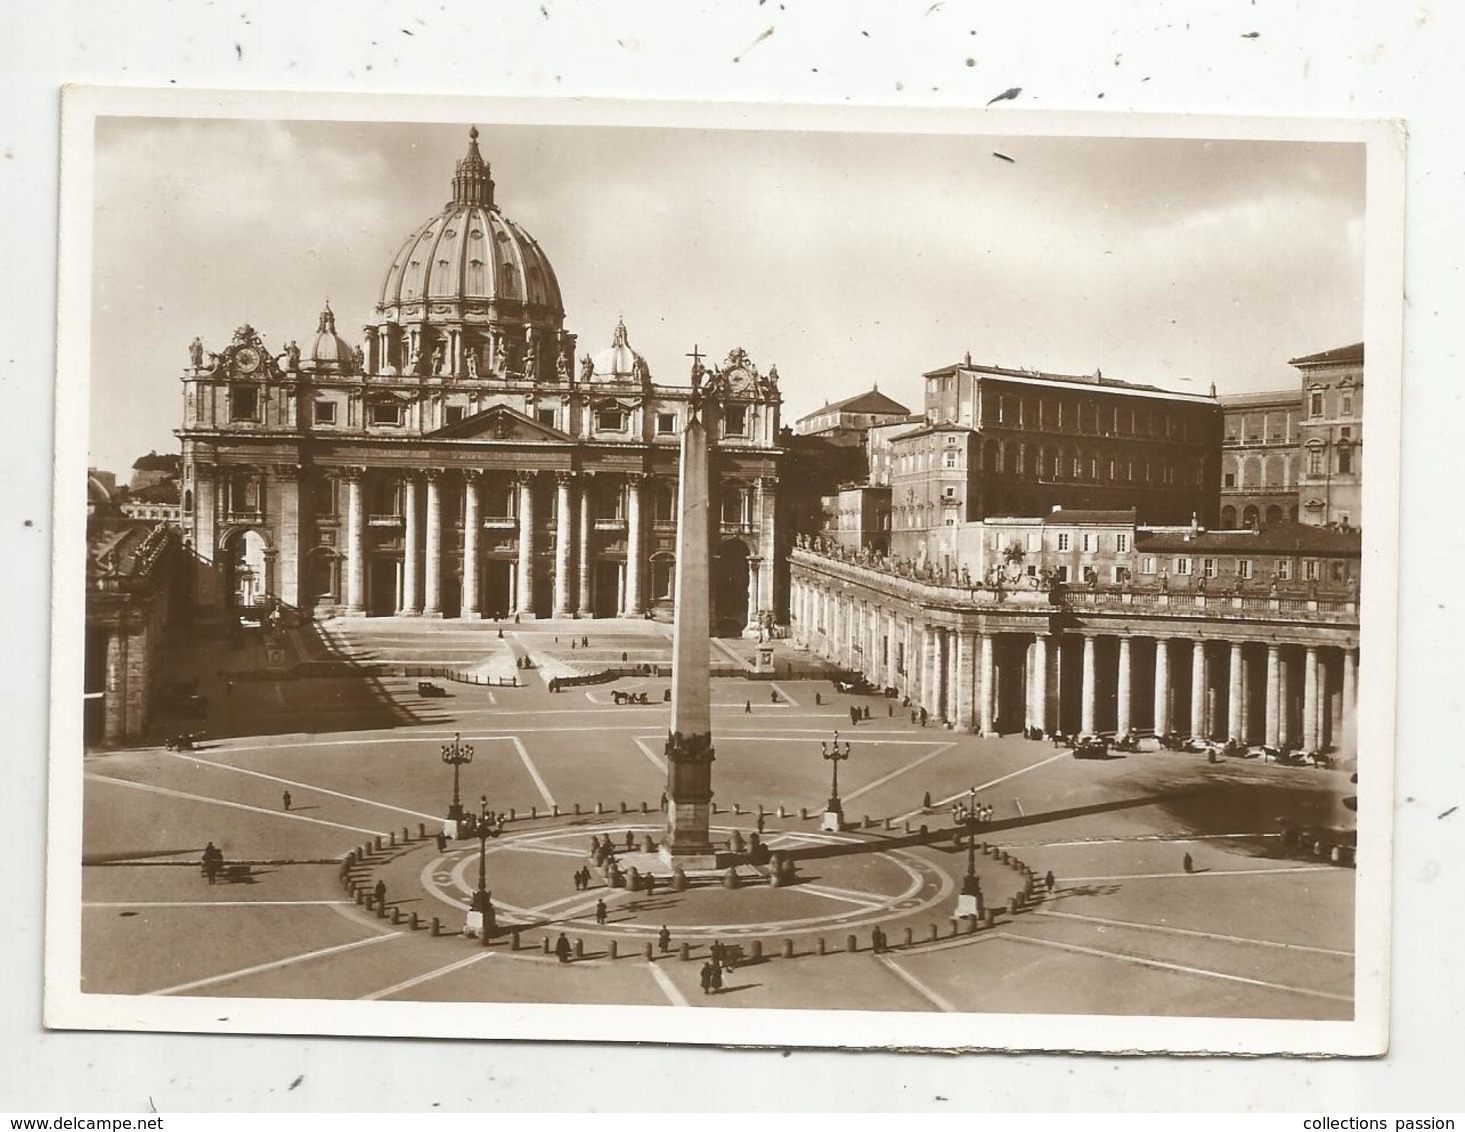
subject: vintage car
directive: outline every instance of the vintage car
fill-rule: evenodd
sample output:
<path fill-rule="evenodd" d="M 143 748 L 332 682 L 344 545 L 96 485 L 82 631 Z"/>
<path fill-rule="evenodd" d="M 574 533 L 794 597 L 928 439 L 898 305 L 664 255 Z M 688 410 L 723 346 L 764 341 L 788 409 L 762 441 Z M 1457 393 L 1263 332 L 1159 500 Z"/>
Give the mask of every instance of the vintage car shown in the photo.
<path fill-rule="evenodd" d="M 448 692 L 443 687 L 427 680 L 419 680 L 417 684 L 417 690 L 419 695 L 426 698 L 448 697 Z"/>

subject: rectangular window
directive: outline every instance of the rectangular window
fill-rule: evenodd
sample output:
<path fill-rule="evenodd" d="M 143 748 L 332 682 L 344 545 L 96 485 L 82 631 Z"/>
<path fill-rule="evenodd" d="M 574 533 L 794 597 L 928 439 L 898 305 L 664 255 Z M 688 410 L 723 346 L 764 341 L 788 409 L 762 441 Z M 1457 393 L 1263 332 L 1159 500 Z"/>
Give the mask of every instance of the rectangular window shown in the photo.
<path fill-rule="evenodd" d="M 1321 475 L 1323 471 L 1323 457 L 1321 449 L 1311 449 L 1308 454 L 1308 473 L 1311 475 Z"/>
<path fill-rule="evenodd" d="M 445 407 L 445 423 L 450 425 L 458 423 L 465 419 L 466 413 L 466 407 L 457 405 L 450 405 Z"/>
<path fill-rule="evenodd" d="M 1207 578 L 1212 578 L 1216 577 L 1217 571 L 1217 560 L 1213 558 L 1205 558 L 1203 561 L 1203 575 Z"/>
<path fill-rule="evenodd" d="M 259 396 L 257 387 L 247 385 L 234 387 L 231 391 L 230 400 L 230 418 L 234 421 L 259 421 Z"/>
<path fill-rule="evenodd" d="M 1315 560 L 1304 560 L 1304 579 L 1307 581 L 1315 581 L 1319 579 L 1319 563 Z"/>
<path fill-rule="evenodd" d="M 675 433 L 676 429 L 676 415 L 673 413 L 657 413 L 657 431 L 658 435 L 670 435 Z"/>
<path fill-rule="evenodd" d="M 618 432 L 625 432 L 627 414 L 619 406 L 600 409 L 597 413 L 597 429 L 601 431 Z"/>
<path fill-rule="evenodd" d="M 1340 399 L 1340 416 L 1352 416 L 1353 412 L 1353 400 L 1351 394 L 1343 393 Z"/>
<path fill-rule="evenodd" d="M 745 436 L 747 432 L 747 414 L 746 407 L 741 405 L 727 405 L 724 412 L 725 435 L 732 436 Z"/>
<path fill-rule="evenodd" d="M 400 426 L 403 422 L 403 405 L 394 401 L 384 401 L 376 403 L 371 406 L 371 421 L 373 425 L 392 426 Z"/>
<path fill-rule="evenodd" d="M 331 401 L 314 401 L 313 406 L 313 422 L 318 425 L 335 425 L 337 418 L 336 414 L 337 408 L 336 403 Z"/>
<path fill-rule="evenodd" d="M 1061 553 L 1070 549 L 1070 537 L 1068 533 L 1060 533 L 1058 536 L 1058 549 Z"/>
<path fill-rule="evenodd" d="M 1236 485 L 1236 477 L 1234 472 L 1226 472 L 1223 476 L 1223 486 L 1226 488 L 1234 488 Z"/>
<path fill-rule="evenodd" d="M 1323 394 L 1319 391 L 1315 391 L 1310 394 L 1309 399 L 1309 416 L 1315 418 L 1323 416 Z"/>
<path fill-rule="evenodd" d="M 1174 559 L 1174 573 L 1178 575 L 1189 575 L 1191 572 L 1191 559 L 1187 557 L 1178 557 Z"/>
<path fill-rule="evenodd" d="M 1339 449 L 1337 454 L 1338 470 L 1339 474 L 1351 474 L 1353 470 L 1352 449 L 1345 447 Z"/>
<path fill-rule="evenodd" d="M 315 514 L 319 517 L 334 517 L 337 513 L 337 481 L 330 478 L 320 481 L 314 494 Z"/>
<path fill-rule="evenodd" d="M 1334 561 L 1331 565 L 1331 577 L 1333 581 L 1342 581 L 1346 579 L 1346 564 L 1341 561 Z"/>
<path fill-rule="evenodd" d="M 1057 569 L 1058 581 L 1061 583 L 1067 583 L 1069 579 L 1069 569 L 1067 565 L 1059 565 Z"/>
<path fill-rule="evenodd" d="M 944 467 L 953 469 L 958 467 L 958 453 L 955 451 L 949 451 L 944 454 Z"/>
<path fill-rule="evenodd" d="M 1081 548 L 1083 552 L 1090 552 L 1095 549 L 1095 536 L 1086 532 L 1081 535 Z"/>
<path fill-rule="evenodd" d="M 1242 559 L 1237 562 L 1237 576 L 1244 580 L 1250 580 L 1253 576 L 1253 562 L 1248 559 Z"/>
<path fill-rule="evenodd" d="M 1120 533 L 1116 535 L 1116 551 L 1120 553 L 1124 553 L 1128 552 L 1128 537 L 1127 533 Z"/>
<path fill-rule="evenodd" d="M 1145 556 L 1141 558 L 1141 563 L 1140 567 L 1141 573 L 1148 575 L 1154 575 L 1157 571 L 1157 562 L 1155 556 Z"/>
<path fill-rule="evenodd" d="M 1281 558 L 1276 560 L 1275 567 L 1275 577 L 1279 580 L 1285 581 L 1290 579 L 1292 575 L 1291 566 L 1291 560 L 1286 558 Z"/>
<path fill-rule="evenodd" d="M 552 428 L 556 426 L 556 410 L 553 408 L 539 408 L 536 412 L 536 417 L 538 422 Z"/>

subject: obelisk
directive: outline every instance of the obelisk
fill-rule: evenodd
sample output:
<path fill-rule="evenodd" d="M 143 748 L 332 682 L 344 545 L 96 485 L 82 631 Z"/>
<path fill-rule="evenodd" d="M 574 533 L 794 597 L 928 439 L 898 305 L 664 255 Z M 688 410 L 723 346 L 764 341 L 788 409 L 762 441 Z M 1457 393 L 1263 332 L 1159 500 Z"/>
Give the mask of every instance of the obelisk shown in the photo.
<path fill-rule="evenodd" d="M 696 413 L 695 399 L 692 414 L 681 436 L 679 501 L 672 673 L 672 711 L 665 751 L 668 770 L 666 826 L 660 853 L 665 861 L 687 868 L 714 868 L 717 862 L 710 838 L 712 744 L 710 712 L 710 508 L 707 433 Z"/>

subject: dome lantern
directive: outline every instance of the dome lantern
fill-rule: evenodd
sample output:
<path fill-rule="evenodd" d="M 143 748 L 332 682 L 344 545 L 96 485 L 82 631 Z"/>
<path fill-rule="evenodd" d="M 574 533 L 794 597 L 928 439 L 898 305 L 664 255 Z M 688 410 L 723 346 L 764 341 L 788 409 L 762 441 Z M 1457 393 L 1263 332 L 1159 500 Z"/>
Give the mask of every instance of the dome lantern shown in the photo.
<path fill-rule="evenodd" d="M 477 206 L 490 209 L 494 208 L 494 186 L 489 165 L 482 157 L 477 144 L 478 130 L 474 125 L 469 132 L 469 147 L 466 156 L 457 162 L 453 182 L 453 198 L 447 207 L 462 206 Z"/>

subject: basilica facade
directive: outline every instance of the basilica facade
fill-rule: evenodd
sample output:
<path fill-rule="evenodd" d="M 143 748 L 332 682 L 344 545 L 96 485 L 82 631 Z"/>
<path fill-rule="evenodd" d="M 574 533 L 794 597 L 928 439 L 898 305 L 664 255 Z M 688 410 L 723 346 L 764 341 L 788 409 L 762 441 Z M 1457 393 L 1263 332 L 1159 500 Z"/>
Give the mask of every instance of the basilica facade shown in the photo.
<path fill-rule="evenodd" d="M 372 319 L 354 345 L 341 335 L 330 307 L 320 312 L 314 337 L 272 348 L 247 324 L 218 352 L 195 338 L 183 378 L 181 524 L 195 562 L 194 607 L 222 616 L 269 598 L 307 614 L 433 617 L 669 617 L 674 599 L 677 460 L 681 433 L 695 405 L 711 437 L 714 620 L 719 632 L 753 631 L 772 622 L 778 611 L 780 395 L 776 366 L 763 372 L 740 347 L 715 362 L 694 349 L 686 383 L 658 383 L 621 322 L 599 352 L 577 352 L 552 266 L 538 243 L 500 210 L 475 129 L 453 176 L 451 201 L 412 230 L 386 268 Z"/>

